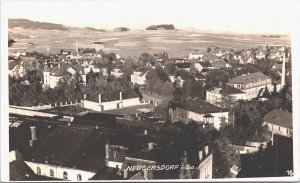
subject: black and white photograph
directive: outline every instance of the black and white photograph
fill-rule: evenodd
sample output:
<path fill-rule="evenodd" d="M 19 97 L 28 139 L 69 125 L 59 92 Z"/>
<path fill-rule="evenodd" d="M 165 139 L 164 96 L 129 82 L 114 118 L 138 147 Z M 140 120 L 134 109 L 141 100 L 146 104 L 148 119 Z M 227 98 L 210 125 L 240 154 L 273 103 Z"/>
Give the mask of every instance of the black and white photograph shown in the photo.
<path fill-rule="evenodd" d="M 1 1 L 1 133 L 1 181 L 92 181 L 155 181 L 160 180 L 177 181 L 225 181 L 256 180 L 299 181 L 299 102 L 300 98 L 299 53 L 296 26 L 300 27 L 298 13 L 299 1 L 244 0 L 216 0 L 138 1 L 101 0 L 93 1 Z"/>

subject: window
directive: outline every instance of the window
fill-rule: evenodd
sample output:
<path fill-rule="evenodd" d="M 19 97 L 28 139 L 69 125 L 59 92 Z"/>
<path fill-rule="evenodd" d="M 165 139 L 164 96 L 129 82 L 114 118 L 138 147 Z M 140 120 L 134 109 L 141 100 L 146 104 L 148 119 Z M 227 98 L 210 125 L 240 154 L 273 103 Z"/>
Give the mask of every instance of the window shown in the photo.
<path fill-rule="evenodd" d="M 77 180 L 82 180 L 81 174 L 77 174 Z"/>
<path fill-rule="evenodd" d="M 53 169 L 50 169 L 50 176 L 53 177 L 54 177 L 54 173 Z"/>
<path fill-rule="evenodd" d="M 40 175 L 41 174 L 41 170 L 40 167 L 37 167 L 37 174 Z"/>
<path fill-rule="evenodd" d="M 63 172 L 63 177 L 64 179 L 68 179 L 68 175 L 67 172 Z"/>

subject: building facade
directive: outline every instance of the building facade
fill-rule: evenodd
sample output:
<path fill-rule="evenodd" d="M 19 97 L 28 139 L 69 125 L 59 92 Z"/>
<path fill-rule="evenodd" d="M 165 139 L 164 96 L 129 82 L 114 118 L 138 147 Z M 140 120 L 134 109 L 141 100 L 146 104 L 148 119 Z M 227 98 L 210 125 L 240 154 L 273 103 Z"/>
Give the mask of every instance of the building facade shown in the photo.
<path fill-rule="evenodd" d="M 261 95 L 266 88 L 267 88 L 269 92 L 272 92 L 273 90 L 272 82 L 270 77 L 265 75 L 264 74 L 260 72 L 255 72 L 257 73 L 245 74 L 244 74 L 230 80 L 227 84 L 232 87 L 239 89 L 244 92 L 246 93 L 246 99 L 249 100 L 250 100 L 257 97 Z"/>

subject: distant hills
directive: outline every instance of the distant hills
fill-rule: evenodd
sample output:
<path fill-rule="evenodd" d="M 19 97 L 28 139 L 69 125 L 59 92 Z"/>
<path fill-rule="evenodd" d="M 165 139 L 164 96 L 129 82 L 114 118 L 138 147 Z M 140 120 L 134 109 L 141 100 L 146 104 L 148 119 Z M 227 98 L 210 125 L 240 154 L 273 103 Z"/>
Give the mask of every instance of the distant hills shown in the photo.
<path fill-rule="evenodd" d="M 173 24 L 161 24 L 159 25 L 152 25 L 147 27 L 146 30 L 174 30 L 175 28 Z"/>
<path fill-rule="evenodd" d="M 49 23 L 45 22 L 33 21 L 26 19 L 9 19 L 8 22 L 8 27 L 11 28 L 20 27 L 30 29 L 37 29 L 54 30 L 68 30 L 68 28 L 61 24 Z"/>
<path fill-rule="evenodd" d="M 83 27 L 88 30 L 89 30 L 102 32 L 106 32 L 106 30 L 102 29 L 98 29 L 91 27 Z"/>
<path fill-rule="evenodd" d="M 118 32 L 125 32 L 131 30 L 129 28 L 125 27 L 120 27 L 113 29 Z"/>

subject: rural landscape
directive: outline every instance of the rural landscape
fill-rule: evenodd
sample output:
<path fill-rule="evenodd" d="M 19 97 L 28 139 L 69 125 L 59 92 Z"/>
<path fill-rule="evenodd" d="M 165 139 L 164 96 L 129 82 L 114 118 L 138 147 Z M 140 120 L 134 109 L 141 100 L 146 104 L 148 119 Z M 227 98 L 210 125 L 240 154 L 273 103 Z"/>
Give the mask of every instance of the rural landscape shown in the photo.
<path fill-rule="evenodd" d="M 8 20 L 9 135 L 9 159 L 10 181 L 56 181 L 60 180 L 81 181 L 110 180 L 131 180 L 194 179 L 203 180 L 210 179 L 280 177 L 293 176 L 294 171 L 293 156 L 293 133 L 292 60 L 290 35 L 282 34 L 253 34 L 225 32 L 215 33 L 198 29 L 178 29 L 175 24 L 150 24 L 142 29 L 120 26 L 110 30 L 103 27 L 77 27 L 18 18 Z"/>

